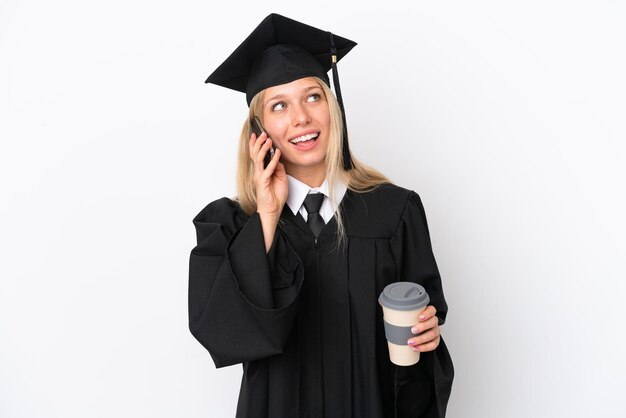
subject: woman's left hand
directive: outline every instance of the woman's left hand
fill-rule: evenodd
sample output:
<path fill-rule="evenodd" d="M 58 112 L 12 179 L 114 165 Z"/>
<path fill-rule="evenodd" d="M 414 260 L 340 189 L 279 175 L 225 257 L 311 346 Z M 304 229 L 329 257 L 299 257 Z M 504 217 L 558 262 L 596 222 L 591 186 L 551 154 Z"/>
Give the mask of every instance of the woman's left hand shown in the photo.
<path fill-rule="evenodd" d="M 412 346 L 412 350 L 422 352 L 432 351 L 436 349 L 440 341 L 440 329 L 438 323 L 438 319 L 435 315 L 437 309 L 433 306 L 428 306 L 419 316 L 419 323 L 412 327 L 412 334 L 421 334 L 409 339 L 408 342 L 409 346 Z"/>

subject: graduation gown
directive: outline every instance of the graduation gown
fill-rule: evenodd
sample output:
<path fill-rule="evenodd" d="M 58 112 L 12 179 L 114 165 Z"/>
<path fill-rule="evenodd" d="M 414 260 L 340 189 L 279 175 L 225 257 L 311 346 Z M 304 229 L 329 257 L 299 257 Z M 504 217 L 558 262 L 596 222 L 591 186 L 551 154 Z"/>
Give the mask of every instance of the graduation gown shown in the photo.
<path fill-rule="evenodd" d="M 388 283 L 413 280 L 426 288 L 441 324 L 445 321 L 447 309 L 439 274 L 433 255 L 423 206 L 417 193 L 392 185 L 383 185 L 370 192 L 356 193 L 348 190 L 340 204 L 347 238 L 344 248 L 337 248 L 335 217 L 328 222 L 316 240 L 301 215 L 295 216 L 285 204 L 271 250 L 266 254 L 259 214 L 246 215 L 233 200 L 223 198 L 209 204 L 194 219 L 198 245 L 191 251 L 189 283 L 189 324 L 191 333 L 209 352 L 217 368 L 240 363 L 244 365 L 236 418 L 347 418 L 408 418 L 444 416 L 453 378 L 453 366 L 443 338 L 435 351 L 421 354 L 421 360 L 414 366 L 396 366 L 390 362 L 378 295 Z"/>

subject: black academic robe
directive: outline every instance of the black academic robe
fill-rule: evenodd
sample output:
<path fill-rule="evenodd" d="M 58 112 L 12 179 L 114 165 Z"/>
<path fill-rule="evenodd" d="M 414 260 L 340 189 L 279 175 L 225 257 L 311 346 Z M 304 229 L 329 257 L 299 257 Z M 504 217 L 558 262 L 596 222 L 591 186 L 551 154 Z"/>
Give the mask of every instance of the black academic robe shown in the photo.
<path fill-rule="evenodd" d="M 336 248 L 336 219 L 331 219 L 316 240 L 302 217 L 295 216 L 285 204 L 270 253 L 266 254 L 259 214 L 248 216 L 230 199 L 224 198 L 210 204 L 196 216 L 197 245 L 191 252 L 189 286 L 189 322 L 191 332 L 209 352 L 217 368 L 243 362 L 243 374 L 236 418 L 288 418 L 305 417 L 346 418 L 408 418 L 444 416 L 453 378 L 452 362 L 443 340 L 435 351 L 423 353 L 417 365 L 405 367 L 390 363 L 378 296 L 387 284 L 398 281 L 413 281 L 425 286 L 442 324 L 447 312 L 439 273 L 433 255 L 423 207 L 417 194 L 393 185 L 383 185 L 368 193 L 356 193 L 348 190 L 341 203 L 347 240 L 344 247 Z"/>

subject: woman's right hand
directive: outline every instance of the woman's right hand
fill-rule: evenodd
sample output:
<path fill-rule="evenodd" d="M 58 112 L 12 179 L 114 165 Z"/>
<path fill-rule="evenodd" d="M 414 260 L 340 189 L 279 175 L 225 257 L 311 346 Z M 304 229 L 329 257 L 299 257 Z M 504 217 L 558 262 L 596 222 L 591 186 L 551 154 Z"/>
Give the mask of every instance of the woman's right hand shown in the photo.
<path fill-rule="evenodd" d="M 250 155 L 254 165 L 254 169 L 253 180 L 255 184 L 257 207 L 257 211 L 260 215 L 263 228 L 266 250 L 269 251 L 282 210 L 288 196 L 288 184 L 287 175 L 284 166 L 280 161 L 280 149 L 276 148 L 272 159 L 266 168 L 264 168 L 264 157 L 271 147 L 272 141 L 265 132 L 257 138 L 254 132 L 251 136 L 249 145 Z"/>

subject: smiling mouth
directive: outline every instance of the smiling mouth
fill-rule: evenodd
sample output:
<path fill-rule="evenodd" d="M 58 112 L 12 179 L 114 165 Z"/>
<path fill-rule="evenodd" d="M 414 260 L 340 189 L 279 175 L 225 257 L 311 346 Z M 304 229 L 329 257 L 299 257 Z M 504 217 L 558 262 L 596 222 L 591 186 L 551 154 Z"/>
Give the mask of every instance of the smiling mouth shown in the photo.
<path fill-rule="evenodd" d="M 290 140 L 289 142 L 293 144 L 296 144 L 312 140 L 316 140 L 318 137 L 320 133 L 318 132 L 313 132 L 315 133 L 304 134 L 306 135 L 299 136 Z"/>

